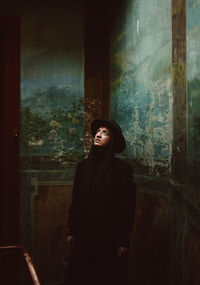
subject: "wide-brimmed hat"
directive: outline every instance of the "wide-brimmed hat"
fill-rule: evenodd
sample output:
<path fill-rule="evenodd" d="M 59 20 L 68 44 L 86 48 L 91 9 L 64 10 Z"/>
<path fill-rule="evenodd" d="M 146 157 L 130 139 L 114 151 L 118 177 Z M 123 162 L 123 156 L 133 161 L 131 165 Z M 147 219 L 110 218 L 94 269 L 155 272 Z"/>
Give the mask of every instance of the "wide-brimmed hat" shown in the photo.
<path fill-rule="evenodd" d="M 111 120 L 99 119 L 97 119 L 93 121 L 91 125 L 91 132 L 93 137 L 95 137 L 96 132 L 99 127 L 106 127 L 110 129 L 114 137 L 114 151 L 115 153 L 119 153 L 123 151 L 124 150 L 126 146 L 126 142 L 124 137 L 122 133 L 122 129 L 120 127 L 115 121 Z"/>

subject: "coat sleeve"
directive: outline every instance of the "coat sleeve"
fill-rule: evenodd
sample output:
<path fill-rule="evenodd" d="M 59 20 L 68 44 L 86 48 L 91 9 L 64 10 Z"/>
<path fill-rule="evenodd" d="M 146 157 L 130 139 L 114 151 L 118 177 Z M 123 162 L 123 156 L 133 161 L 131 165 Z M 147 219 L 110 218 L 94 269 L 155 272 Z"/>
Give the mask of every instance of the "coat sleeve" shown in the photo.
<path fill-rule="evenodd" d="M 119 217 L 119 221 L 118 242 L 118 246 L 127 247 L 129 247 L 129 244 L 130 234 L 132 227 L 134 219 L 135 208 L 136 202 L 136 185 L 133 178 L 133 171 L 131 166 L 130 165 L 126 165 L 126 166 L 123 170 L 123 180 L 121 192 L 120 210 Z"/>
<path fill-rule="evenodd" d="M 75 228 L 76 220 L 76 214 L 78 206 L 79 186 L 80 186 L 81 174 L 81 167 L 82 163 L 80 162 L 79 161 L 76 168 L 74 181 L 72 195 L 72 200 L 69 211 L 68 223 L 69 231 L 69 235 L 74 236 L 75 236 L 75 232 L 76 232 Z"/>

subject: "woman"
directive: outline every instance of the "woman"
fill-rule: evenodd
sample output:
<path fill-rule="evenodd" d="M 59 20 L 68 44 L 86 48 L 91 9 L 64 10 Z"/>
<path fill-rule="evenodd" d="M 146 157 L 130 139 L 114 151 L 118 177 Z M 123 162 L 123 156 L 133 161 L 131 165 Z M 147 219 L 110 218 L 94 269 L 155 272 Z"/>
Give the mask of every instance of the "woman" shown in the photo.
<path fill-rule="evenodd" d="M 135 185 L 133 181 L 133 176 L 132 169 L 129 164 L 115 157 L 114 153 L 120 153 L 125 149 L 126 143 L 120 127 L 116 122 L 102 119 L 99 119 L 92 122 L 91 127 L 91 131 L 94 138 L 93 143 L 88 158 L 81 161 L 77 166 L 74 184 L 72 202 L 69 213 L 69 225 L 70 233 L 67 239 L 68 243 L 73 244 L 73 249 L 69 269 L 68 284 L 96 285 L 97 284 L 119 284 L 120 276 L 119 272 L 123 271 L 120 265 L 126 260 L 129 244 L 129 237 L 133 221 L 135 202 Z M 127 280 L 125 275 L 123 277 L 122 285 L 126 284 Z"/>

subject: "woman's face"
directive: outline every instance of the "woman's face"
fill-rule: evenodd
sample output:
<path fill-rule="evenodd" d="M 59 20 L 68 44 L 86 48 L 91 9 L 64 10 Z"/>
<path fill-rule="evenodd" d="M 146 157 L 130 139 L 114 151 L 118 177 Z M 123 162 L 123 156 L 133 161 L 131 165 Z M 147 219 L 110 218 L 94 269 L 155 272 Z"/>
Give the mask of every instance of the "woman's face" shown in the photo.
<path fill-rule="evenodd" d="M 100 146 L 102 147 L 107 146 L 111 138 L 111 134 L 110 130 L 106 127 L 100 127 L 96 132 L 96 134 L 94 138 L 94 145 L 96 146 Z"/>

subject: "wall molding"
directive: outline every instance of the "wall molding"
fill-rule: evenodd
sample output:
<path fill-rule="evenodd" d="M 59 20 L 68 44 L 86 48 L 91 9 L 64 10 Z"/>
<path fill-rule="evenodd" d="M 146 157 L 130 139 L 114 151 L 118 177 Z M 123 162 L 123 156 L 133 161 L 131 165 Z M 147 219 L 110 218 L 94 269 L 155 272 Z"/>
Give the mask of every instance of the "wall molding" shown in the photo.
<path fill-rule="evenodd" d="M 42 186 L 71 186 L 73 185 L 73 181 L 44 181 L 40 180 L 37 178 L 31 178 L 31 186 L 35 187 L 34 188 L 34 189 L 30 196 L 30 200 L 31 216 L 31 246 L 33 251 L 34 251 L 35 235 L 35 200 L 39 193 L 39 187 Z"/>

